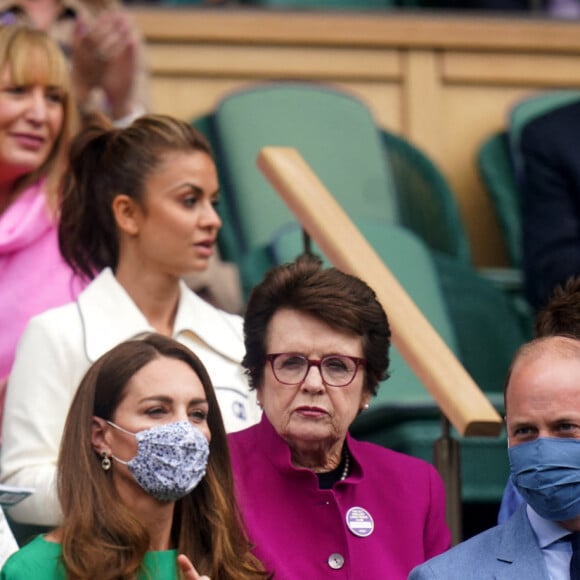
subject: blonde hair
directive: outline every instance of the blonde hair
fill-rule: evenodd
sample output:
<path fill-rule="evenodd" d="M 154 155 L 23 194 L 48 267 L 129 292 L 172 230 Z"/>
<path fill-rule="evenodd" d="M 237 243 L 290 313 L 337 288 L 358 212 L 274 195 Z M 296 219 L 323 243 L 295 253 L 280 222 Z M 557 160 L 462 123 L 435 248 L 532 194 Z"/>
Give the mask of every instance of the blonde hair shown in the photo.
<path fill-rule="evenodd" d="M 68 64 L 60 48 L 45 32 L 37 30 L 27 25 L 15 24 L 0 27 L 0 73 L 9 68 L 12 83 L 23 86 L 37 84 L 58 88 L 63 93 L 63 120 L 61 129 L 51 151 L 40 167 L 19 179 L 15 185 L 15 192 L 20 191 L 41 179 L 46 178 L 47 205 L 55 211 L 58 204 L 58 194 L 60 182 L 67 162 L 68 146 L 78 127 L 78 114 L 72 94 L 72 87 Z"/>

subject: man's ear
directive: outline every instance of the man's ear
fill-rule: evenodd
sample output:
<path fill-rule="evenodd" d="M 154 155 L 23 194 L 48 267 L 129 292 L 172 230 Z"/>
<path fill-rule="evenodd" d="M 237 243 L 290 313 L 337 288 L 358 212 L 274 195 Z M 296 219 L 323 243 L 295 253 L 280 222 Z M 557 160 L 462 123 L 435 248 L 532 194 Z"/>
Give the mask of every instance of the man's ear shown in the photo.
<path fill-rule="evenodd" d="M 108 434 L 109 426 L 101 417 L 93 417 L 91 427 L 91 441 L 94 451 L 100 456 L 104 450 L 110 456 L 111 450 L 108 441 L 107 432 Z"/>
<path fill-rule="evenodd" d="M 140 209 L 137 203 L 132 198 L 125 194 L 118 194 L 113 200 L 112 205 L 112 209 L 115 220 L 119 229 L 128 234 L 134 236 L 139 233 L 139 220 L 138 220 Z"/>

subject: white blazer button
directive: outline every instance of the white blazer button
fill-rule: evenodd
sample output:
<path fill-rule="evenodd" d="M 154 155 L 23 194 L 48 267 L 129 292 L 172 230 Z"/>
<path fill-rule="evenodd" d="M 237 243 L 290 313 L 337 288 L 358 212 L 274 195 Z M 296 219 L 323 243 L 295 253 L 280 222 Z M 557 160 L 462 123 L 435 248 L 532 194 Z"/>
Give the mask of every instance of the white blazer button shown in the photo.
<path fill-rule="evenodd" d="M 337 553 L 334 553 L 329 556 L 328 560 L 328 564 L 330 568 L 337 570 L 341 569 L 344 565 L 344 558 L 341 554 Z"/>

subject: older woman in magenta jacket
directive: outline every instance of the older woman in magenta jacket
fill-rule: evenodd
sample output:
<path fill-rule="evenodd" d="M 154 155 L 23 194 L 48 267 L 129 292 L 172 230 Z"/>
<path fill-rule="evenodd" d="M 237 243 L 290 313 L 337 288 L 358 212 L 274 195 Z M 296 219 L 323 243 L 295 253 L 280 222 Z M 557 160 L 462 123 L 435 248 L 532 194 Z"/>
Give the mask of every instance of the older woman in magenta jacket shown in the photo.
<path fill-rule="evenodd" d="M 347 431 L 357 415 L 367 408 L 380 380 L 387 374 L 390 333 L 387 318 L 374 293 L 363 281 L 334 269 L 323 269 L 311 258 L 302 258 L 298 262 L 273 269 L 251 295 L 244 323 L 246 354 L 243 362 L 264 412 L 260 424 L 229 436 L 238 498 L 255 553 L 276 578 L 405 579 L 413 567 L 450 547 L 450 534 L 445 522 L 445 505 L 443 484 L 432 466 L 418 459 L 353 439 Z"/>

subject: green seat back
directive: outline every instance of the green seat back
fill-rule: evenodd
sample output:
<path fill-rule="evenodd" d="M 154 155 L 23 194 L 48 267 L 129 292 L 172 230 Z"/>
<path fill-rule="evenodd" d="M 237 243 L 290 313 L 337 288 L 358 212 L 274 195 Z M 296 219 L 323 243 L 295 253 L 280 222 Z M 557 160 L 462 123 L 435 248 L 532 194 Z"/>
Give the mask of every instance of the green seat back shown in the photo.
<path fill-rule="evenodd" d="M 261 280 L 266 271 L 273 265 L 265 247 L 255 248 L 245 253 L 241 252 L 240 241 L 241 237 L 240 226 L 236 215 L 231 206 L 231 197 L 228 193 L 225 183 L 224 172 L 221 161 L 221 156 L 217 155 L 215 159 L 220 186 L 220 198 L 217 210 L 222 221 L 222 226 L 218 235 L 218 244 L 222 260 L 236 264 L 239 271 L 242 285 L 243 298 L 246 299 L 252 287 Z M 190 123 L 205 135 L 214 151 L 218 148 L 214 128 L 214 117 L 211 113 L 194 119 Z"/>
<path fill-rule="evenodd" d="M 450 255 L 465 263 L 470 263 L 470 248 L 458 207 L 456 198 L 444 176 L 431 160 L 418 148 L 401 136 L 382 130 L 382 137 L 397 192 L 401 223 L 421 237 L 430 248 Z"/>
<path fill-rule="evenodd" d="M 507 437 L 504 429 L 499 437 L 461 437 L 452 429 L 452 436 L 458 439 L 460 446 L 461 474 L 461 498 L 464 503 L 481 504 L 499 504 L 509 475 L 509 464 L 507 450 Z M 397 413 L 399 421 L 382 430 L 368 430 L 361 433 L 353 432 L 358 437 L 389 448 L 433 462 L 433 444 L 441 435 L 441 423 L 426 416 L 412 416 L 408 413 Z"/>
<path fill-rule="evenodd" d="M 398 210 L 391 176 L 385 161 L 379 132 L 369 111 L 359 100 L 345 93 L 315 84 L 272 83 L 258 86 L 231 94 L 220 103 L 215 114 L 215 132 L 226 191 L 231 194 L 231 207 L 239 226 L 239 243 L 242 254 L 265 246 L 275 231 L 285 224 L 295 221 L 294 217 L 255 165 L 260 148 L 268 145 L 293 147 L 297 149 L 342 207 L 355 219 L 373 219 L 390 223 L 398 222 Z"/>
<path fill-rule="evenodd" d="M 483 143 L 478 152 L 477 159 L 478 171 L 490 199 L 502 233 L 511 266 L 519 269 L 522 265 L 522 234 L 521 211 L 521 199 L 516 180 L 511 155 L 508 138 L 506 131 L 500 131 L 492 135 Z"/>
<path fill-rule="evenodd" d="M 530 311 L 517 309 L 517 304 L 508 293 L 501 290 L 474 270 L 442 254 L 434 254 L 433 259 L 459 348 L 460 357 L 465 367 L 480 387 L 496 404 L 501 405 L 504 381 L 513 356 L 520 346 L 532 338 L 532 315 Z"/>
<path fill-rule="evenodd" d="M 241 258 L 239 251 L 237 225 L 237 221 L 234 216 L 228 201 L 230 197 L 226 191 L 223 176 L 224 171 L 221 166 L 221 160 L 218 154 L 215 159 L 220 185 L 220 198 L 217 209 L 219 215 L 222 221 L 222 227 L 218 235 L 218 243 L 222 259 L 231 262 L 239 262 Z M 208 114 L 191 120 L 191 124 L 197 129 L 206 137 L 214 151 L 216 150 L 216 143 L 214 131 L 214 119 L 212 114 Z"/>

